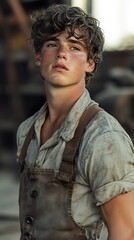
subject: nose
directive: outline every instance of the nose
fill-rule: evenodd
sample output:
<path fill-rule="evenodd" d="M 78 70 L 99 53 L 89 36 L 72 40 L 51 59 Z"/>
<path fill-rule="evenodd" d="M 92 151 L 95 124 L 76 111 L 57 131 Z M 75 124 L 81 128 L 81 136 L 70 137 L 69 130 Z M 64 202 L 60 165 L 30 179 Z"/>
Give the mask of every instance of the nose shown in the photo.
<path fill-rule="evenodd" d="M 66 59 L 67 54 L 67 50 L 65 46 L 59 46 L 57 54 L 57 58 L 62 58 Z"/>

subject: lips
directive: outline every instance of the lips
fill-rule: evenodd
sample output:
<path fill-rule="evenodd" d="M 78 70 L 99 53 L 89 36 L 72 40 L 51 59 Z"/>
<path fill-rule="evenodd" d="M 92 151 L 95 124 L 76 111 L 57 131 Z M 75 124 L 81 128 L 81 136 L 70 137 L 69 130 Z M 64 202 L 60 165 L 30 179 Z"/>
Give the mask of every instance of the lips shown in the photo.
<path fill-rule="evenodd" d="M 53 68 L 57 70 L 68 70 L 68 69 L 65 65 L 61 63 L 58 63 L 54 65 Z"/>

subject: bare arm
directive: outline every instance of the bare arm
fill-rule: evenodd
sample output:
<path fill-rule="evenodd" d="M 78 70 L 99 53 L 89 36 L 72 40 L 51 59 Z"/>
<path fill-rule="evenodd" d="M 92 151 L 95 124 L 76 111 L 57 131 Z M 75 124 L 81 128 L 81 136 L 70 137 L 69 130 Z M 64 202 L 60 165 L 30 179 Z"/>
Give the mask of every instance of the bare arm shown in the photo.
<path fill-rule="evenodd" d="M 118 196 L 105 203 L 101 206 L 101 211 L 106 225 L 108 229 L 108 240 L 134 240 L 134 191 L 132 191 L 127 193 L 118 195 Z"/>

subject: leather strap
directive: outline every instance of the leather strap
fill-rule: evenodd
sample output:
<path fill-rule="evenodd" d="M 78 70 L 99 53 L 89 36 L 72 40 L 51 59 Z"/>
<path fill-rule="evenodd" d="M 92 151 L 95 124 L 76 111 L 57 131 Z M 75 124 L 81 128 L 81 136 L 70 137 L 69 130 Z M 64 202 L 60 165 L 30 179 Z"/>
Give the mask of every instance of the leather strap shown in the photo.
<path fill-rule="evenodd" d="M 74 168 L 75 156 L 77 151 L 79 147 L 80 141 L 83 134 L 87 125 L 91 120 L 98 112 L 104 110 L 101 108 L 96 104 L 95 104 L 90 107 L 87 108 L 82 115 L 80 119 L 73 138 L 67 143 L 63 154 L 63 158 L 60 167 L 59 172 L 57 177 L 59 181 L 70 182 L 74 177 Z"/>

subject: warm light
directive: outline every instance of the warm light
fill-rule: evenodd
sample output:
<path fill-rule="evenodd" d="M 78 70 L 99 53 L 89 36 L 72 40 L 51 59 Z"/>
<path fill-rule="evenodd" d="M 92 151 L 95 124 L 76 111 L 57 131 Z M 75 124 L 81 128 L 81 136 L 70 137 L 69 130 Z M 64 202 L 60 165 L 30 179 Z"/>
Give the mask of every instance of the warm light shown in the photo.
<path fill-rule="evenodd" d="M 72 6 L 77 6 L 81 8 L 86 12 L 87 12 L 87 0 L 72 0 L 71 3 Z"/>
<path fill-rule="evenodd" d="M 134 4 L 134 0 L 127 0 L 129 1 L 123 0 L 93 0 L 93 5 L 92 3 L 93 8 L 92 15 L 97 18 L 99 19 L 101 26 L 104 31 L 106 40 L 106 45 L 105 43 L 106 48 L 118 48 L 119 45 L 122 40 L 123 39 L 128 36 L 128 37 L 133 35 L 134 37 L 134 23 L 133 16 Z"/>

